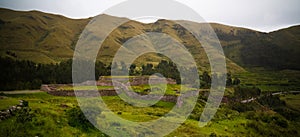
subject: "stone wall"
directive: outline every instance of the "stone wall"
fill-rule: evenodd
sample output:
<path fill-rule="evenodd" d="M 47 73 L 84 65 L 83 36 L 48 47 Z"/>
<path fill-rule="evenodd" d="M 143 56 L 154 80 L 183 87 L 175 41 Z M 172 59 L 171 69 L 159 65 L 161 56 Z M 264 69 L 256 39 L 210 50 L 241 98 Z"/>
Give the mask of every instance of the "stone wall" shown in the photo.
<path fill-rule="evenodd" d="M 15 115 L 15 113 L 25 107 L 28 107 L 28 102 L 23 100 L 18 101 L 20 102 L 18 105 L 12 106 L 9 108 L 5 110 L 1 110 L 0 113 L 0 122 L 3 120 L 10 118 L 10 117 Z"/>
<path fill-rule="evenodd" d="M 66 90 L 54 91 L 56 90 L 52 91 L 47 91 L 47 93 L 55 96 L 75 96 L 75 92 L 76 92 L 77 97 L 78 96 L 93 97 L 95 97 L 100 95 L 103 96 L 117 96 L 117 94 L 114 89 L 108 89 L 104 90 L 99 90 L 95 92 L 94 91 L 82 90 L 77 90 L 74 92 L 74 90 Z"/>
<path fill-rule="evenodd" d="M 70 86 L 74 86 L 71 84 L 42 84 L 40 90 L 43 91 L 47 92 L 52 91 L 58 91 L 58 88 L 61 87 Z"/>
<path fill-rule="evenodd" d="M 61 86 L 70 86 L 72 85 L 60 84 L 51 84 L 47 85 L 43 85 L 41 86 L 41 90 L 46 92 L 51 95 L 58 96 L 75 96 L 75 92 L 77 96 L 94 97 L 96 97 L 100 95 L 103 96 L 116 96 L 118 95 L 115 89 L 111 89 L 99 90 L 95 92 L 94 91 L 80 90 L 73 92 L 75 91 L 73 90 L 56 90 Z M 175 95 L 165 95 L 160 99 L 163 101 L 169 102 L 173 102 L 176 103 L 177 101 L 177 96 Z"/>
<path fill-rule="evenodd" d="M 149 76 L 136 76 L 134 77 L 129 77 L 129 79 L 130 85 L 135 86 L 141 85 L 145 85 L 149 84 Z M 97 85 L 102 86 L 113 86 L 112 82 L 112 78 L 110 77 L 104 76 L 100 76 L 98 82 L 97 80 Z M 152 81 L 153 83 L 151 84 L 159 84 L 164 83 L 164 79 L 162 78 L 158 77 L 154 78 L 152 76 L 153 81 Z M 167 84 L 176 84 L 176 81 L 170 78 L 166 78 L 165 81 L 166 79 Z M 122 82 L 126 81 L 126 78 L 119 77 L 113 78 L 113 79 L 117 81 Z"/>
<path fill-rule="evenodd" d="M 177 101 L 177 96 L 173 95 L 164 95 L 161 99 L 162 101 L 176 103 Z"/>

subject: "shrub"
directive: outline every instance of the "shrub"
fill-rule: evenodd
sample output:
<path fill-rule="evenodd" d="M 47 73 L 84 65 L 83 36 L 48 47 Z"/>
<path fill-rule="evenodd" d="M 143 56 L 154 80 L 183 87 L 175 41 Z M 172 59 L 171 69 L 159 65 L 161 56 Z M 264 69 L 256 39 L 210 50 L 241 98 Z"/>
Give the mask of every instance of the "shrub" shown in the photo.
<path fill-rule="evenodd" d="M 280 114 L 286 118 L 286 119 L 291 120 L 296 120 L 300 117 L 300 113 L 297 111 L 292 110 L 292 109 L 282 107 L 280 108 L 275 108 L 274 111 L 278 112 Z"/>
<path fill-rule="evenodd" d="M 84 114 L 79 107 L 75 107 L 70 109 L 66 112 L 68 120 L 68 124 L 73 127 L 76 127 L 82 129 L 83 131 L 87 131 L 89 129 L 95 129 L 95 128 L 89 121 L 85 116 Z"/>
<path fill-rule="evenodd" d="M 255 87 L 246 87 L 238 86 L 234 88 L 234 97 L 238 99 L 244 99 L 255 98 L 259 96 L 260 96 L 261 92 L 261 90 L 259 88 Z"/>
<path fill-rule="evenodd" d="M 262 97 L 258 99 L 258 101 L 260 104 L 268 106 L 273 108 L 282 106 L 286 106 L 286 103 L 284 101 L 280 100 L 279 96 L 267 95 L 266 95 L 262 96 Z"/>
<path fill-rule="evenodd" d="M 27 107 L 23 107 L 23 108 L 20 109 L 22 110 L 17 111 L 16 116 L 16 121 L 19 123 L 23 123 L 32 121 L 33 116 L 34 115 L 30 113 L 31 111 L 31 109 Z"/>
<path fill-rule="evenodd" d="M 250 111 L 256 110 L 255 109 L 257 105 L 258 104 L 253 103 L 255 102 L 245 103 L 234 102 L 230 103 L 230 105 L 231 109 L 235 110 L 239 112 L 243 112 Z"/>
<path fill-rule="evenodd" d="M 217 134 L 213 132 L 213 133 L 210 134 L 209 137 L 217 137 Z"/>
<path fill-rule="evenodd" d="M 283 128 L 287 128 L 288 126 L 288 122 L 282 117 L 277 116 L 272 118 L 276 119 L 275 120 L 275 124 Z"/>

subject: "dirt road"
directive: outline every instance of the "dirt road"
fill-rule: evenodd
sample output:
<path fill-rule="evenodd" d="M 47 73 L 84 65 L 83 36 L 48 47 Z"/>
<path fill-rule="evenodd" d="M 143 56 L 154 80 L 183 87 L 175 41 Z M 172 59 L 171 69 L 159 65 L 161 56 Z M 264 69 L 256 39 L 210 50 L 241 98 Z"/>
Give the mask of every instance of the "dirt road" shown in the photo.
<path fill-rule="evenodd" d="M 17 91 L 0 91 L 0 93 L 9 94 L 28 94 L 35 93 L 44 92 L 40 90 L 19 90 Z"/>

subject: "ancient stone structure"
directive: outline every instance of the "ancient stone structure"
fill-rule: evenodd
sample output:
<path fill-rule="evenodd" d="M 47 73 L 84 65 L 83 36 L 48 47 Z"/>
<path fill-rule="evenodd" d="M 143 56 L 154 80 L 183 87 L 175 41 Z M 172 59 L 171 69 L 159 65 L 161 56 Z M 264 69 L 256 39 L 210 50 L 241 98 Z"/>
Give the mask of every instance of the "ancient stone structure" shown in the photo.
<path fill-rule="evenodd" d="M 48 85 L 43 85 L 41 86 L 41 90 L 46 92 L 49 94 L 56 96 L 74 96 L 95 97 L 100 95 L 101 96 L 117 96 L 118 94 L 114 88 L 110 89 L 105 89 L 96 91 L 86 90 L 76 90 L 74 93 L 74 90 L 64 90 L 59 88 L 62 87 L 71 87 L 74 85 L 70 84 L 50 84 Z M 127 86 L 132 85 L 130 86 L 144 85 L 149 84 L 149 76 L 139 76 L 137 77 L 129 77 L 129 83 L 125 83 L 123 84 Z M 112 77 L 105 76 L 101 76 L 97 82 L 93 81 L 88 81 L 80 84 L 83 85 L 95 85 L 95 84 L 99 86 L 113 86 L 112 81 Z M 159 84 L 163 83 L 172 84 L 176 84 L 175 80 L 169 78 L 165 79 L 158 77 L 153 76 L 155 77 L 151 77 L 151 84 Z M 160 99 L 163 101 L 176 103 L 177 101 L 177 95 L 165 95 Z M 114 77 L 113 79 L 119 82 L 123 82 L 127 80 L 123 77 Z M 141 95 L 143 94 L 139 93 L 137 93 Z M 151 99 L 150 97 L 149 100 Z"/>
<path fill-rule="evenodd" d="M 100 95 L 101 96 L 116 96 L 118 95 L 114 89 L 109 89 L 105 90 L 98 90 L 98 94 L 97 92 L 94 92 L 83 90 L 76 91 L 76 95 L 78 96 L 91 97 L 96 97 Z M 60 91 L 49 91 L 46 93 L 56 96 L 75 96 L 75 92 L 72 90 L 62 90 Z M 169 102 L 173 102 L 176 103 L 177 101 L 177 96 L 175 95 L 165 95 L 160 99 L 163 101 Z"/>
<path fill-rule="evenodd" d="M 113 86 L 112 81 L 113 78 L 116 81 L 122 82 L 126 81 L 126 78 L 124 77 L 113 77 L 104 76 L 100 76 L 98 82 L 97 80 L 97 85 L 102 86 Z M 129 77 L 128 80 L 130 82 L 129 84 L 133 86 L 144 85 L 150 84 L 149 83 L 149 76 L 136 76 L 132 77 Z M 158 77 L 151 77 L 152 81 L 152 84 L 160 84 L 165 83 L 164 79 L 157 76 Z M 167 84 L 176 84 L 176 81 L 170 78 L 166 78 L 165 81 L 166 79 Z"/>
<path fill-rule="evenodd" d="M 47 93 L 55 96 L 75 96 L 75 94 L 77 95 L 76 96 L 93 97 L 100 96 L 98 95 L 105 96 L 117 96 L 117 94 L 114 89 L 106 89 L 104 90 L 98 90 L 98 92 L 96 92 L 89 90 L 91 91 L 85 90 L 76 90 L 76 93 L 73 91 L 75 90 L 64 90 L 54 91 L 56 90 L 52 91 L 47 91 Z"/>
<path fill-rule="evenodd" d="M 5 110 L 1 110 L 0 113 L 0 121 L 7 119 L 12 116 L 18 111 L 22 109 L 24 107 L 28 107 L 28 102 L 23 100 L 18 101 L 20 102 L 18 105 L 12 106 Z"/>
<path fill-rule="evenodd" d="M 75 94 L 74 90 L 63 90 L 57 89 L 61 86 L 69 86 L 71 85 L 61 84 L 51 84 L 47 85 L 43 85 L 41 86 L 41 90 L 46 92 L 49 94 L 56 96 L 75 96 Z M 98 95 L 105 96 L 116 96 L 118 95 L 115 89 L 106 89 L 102 90 L 98 90 L 98 92 L 91 91 L 85 90 L 80 90 L 76 91 L 76 95 L 78 96 L 93 97 L 100 96 Z M 177 101 L 177 96 L 175 95 L 165 95 L 160 99 L 163 101 L 169 102 L 173 102 L 176 103 Z M 138 94 L 143 95 L 145 94 L 138 93 Z"/>
<path fill-rule="evenodd" d="M 50 84 L 46 85 L 48 84 L 45 84 L 41 85 L 41 86 L 40 90 L 43 91 L 47 92 L 52 91 L 58 91 L 59 86 L 60 87 L 73 86 L 72 84 Z"/>

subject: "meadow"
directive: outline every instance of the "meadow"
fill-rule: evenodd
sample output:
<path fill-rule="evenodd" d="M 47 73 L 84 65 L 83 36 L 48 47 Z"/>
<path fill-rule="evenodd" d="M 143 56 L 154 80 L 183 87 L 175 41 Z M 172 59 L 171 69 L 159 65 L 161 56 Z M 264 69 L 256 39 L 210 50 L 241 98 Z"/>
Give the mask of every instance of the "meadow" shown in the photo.
<path fill-rule="evenodd" d="M 221 103 L 220 107 L 212 120 L 205 127 L 199 127 L 199 118 L 206 104 L 207 97 L 205 94 L 210 89 L 201 89 L 196 105 L 187 120 L 175 130 L 166 136 L 172 137 L 177 136 L 270 136 L 300 136 L 298 129 L 300 125 L 300 94 L 288 94 L 272 96 L 265 96 L 271 92 L 299 90 L 299 73 L 288 71 L 281 71 L 277 73 L 272 72 L 268 73 L 257 71 L 253 72 L 234 73 L 232 77 L 238 77 L 241 81 L 240 86 L 251 89 L 255 86 L 261 89 L 261 98 L 245 104 L 235 101 L 235 98 L 239 98 L 235 93 L 236 85 L 226 87 L 225 94 L 229 101 Z M 54 96 L 42 91 L 25 94 L 18 92 L 15 94 L 8 94 L 0 93 L 5 98 L 0 99 L 0 110 L 4 110 L 14 105 L 18 104 L 19 100 L 25 100 L 29 102 L 30 112 L 18 112 L 13 116 L 0 122 L 0 133 L 2 136 L 13 137 L 34 136 L 45 137 L 60 136 L 65 137 L 78 136 L 82 137 L 89 136 L 108 136 L 96 128 L 85 118 L 78 105 L 77 97 Z M 103 96 L 102 99 L 110 110 L 116 115 L 124 119 L 136 122 L 144 122 L 158 119 L 165 116 L 177 104 L 170 102 L 160 101 L 149 107 L 136 107 L 124 101 L 119 96 Z M 180 84 L 172 85 L 167 84 L 165 95 L 177 95 L 180 90 Z M 135 92 L 146 93 L 152 88 L 148 85 L 142 85 L 138 86 L 132 86 Z M 107 126 L 118 129 L 121 123 L 117 121 L 109 121 Z M 88 90 L 94 88 L 90 86 L 75 87 L 76 90 Z M 59 90 L 73 90 L 73 86 L 65 86 L 57 88 Z M 98 90 L 105 89 L 111 89 L 114 87 L 108 86 L 97 86 Z M 110 117 L 106 111 L 102 110 L 100 116 Z M 117 132 L 117 134 L 128 135 L 126 132 Z M 183 87 L 183 91 L 191 90 Z M 163 130 L 163 128 L 159 128 L 156 130 Z"/>
<path fill-rule="evenodd" d="M 1 131 L 0 135 L 9 136 L 61 136 L 65 137 L 72 136 L 107 136 L 92 126 L 84 126 L 80 125 L 85 123 L 76 124 L 72 124 L 72 119 L 69 114 L 71 110 L 78 108 L 76 97 L 69 97 L 53 96 L 41 91 L 40 93 L 24 94 L 6 94 L 7 98 L 1 99 L 0 102 L 1 109 L 6 108 L 16 103 L 21 99 L 29 102 L 29 106 L 31 110 L 28 114 L 31 118 L 30 120 L 20 122 L 16 116 L 0 122 Z M 206 102 L 199 100 L 190 117 L 178 128 L 167 136 L 241 136 L 257 136 L 274 135 L 281 136 L 281 132 L 292 133 L 291 136 L 298 135 L 297 126 L 299 125 L 299 121 L 288 120 L 274 111 L 272 110 L 263 111 L 259 109 L 242 112 L 235 110 L 228 104 L 223 103 L 219 109 L 213 120 L 204 127 L 200 128 L 197 116 L 199 117 Z M 143 122 L 153 120 L 163 116 L 173 108 L 176 105 L 173 103 L 161 101 L 151 107 L 141 108 L 132 106 L 122 100 L 116 96 L 104 96 L 102 98 L 110 110 L 112 110 L 117 115 L 124 119 L 139 122 Z M 298 95 L 287 95 L 280 98 L 287 102 L 287 107 L 299 112 L 300 112 L 299 102 L 300 96 Z M 287 121 L 288 127 L 281 127 L 281 125 L 276 122 L 276 119 Z M 266 119 L 273 119 L 270 125 Z M 265 126 L 261 132 L 262 127 L 258 126 L 261 124 Z M 117 126 L 119 125 L 114 122 L 111 123 Z M 261 117 L 266 117 L 265 119 L 261 119 Z M 252 104 L 247 104 L 251 106 Z"/>

